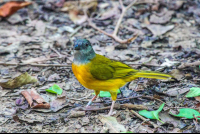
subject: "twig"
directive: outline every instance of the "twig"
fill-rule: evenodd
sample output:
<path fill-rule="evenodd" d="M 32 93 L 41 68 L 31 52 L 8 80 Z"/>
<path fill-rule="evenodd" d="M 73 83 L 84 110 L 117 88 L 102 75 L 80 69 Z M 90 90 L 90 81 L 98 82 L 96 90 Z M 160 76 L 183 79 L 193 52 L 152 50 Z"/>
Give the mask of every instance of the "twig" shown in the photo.
<path fill-rule="evenodd" d="M 0 62 L 0 65 L 9 66 L 24 66 L 28 65 L 32 66 L 45 67 L 64 67 L 71 68 L 71 65 L 59 64 L 34 64 L 30 63 L 32 64 L 26 63 L 6 63 Z"/>
<path fill-rule="evenodd" d="M 183 63 L 177 68 L 182 69 L 188 67 L 195 66 L 199 66 L 200 65 L 200 61 L 196 61 L 192 63 Z"/>
<path fill-rule="evenodd" d="M 34 64 L 30 63 L 32 64 L 28 63 L 8 63 L 0 62 L 0 65 L 9 66 L 24 66 L 28 65 L 42 67 L 71 67 L 71 63 L 70 65 L 60 64 Z M 149 64 L 145 64 L 145 65 L 143 63 L 139 64 L 141 63 L 132 63 L 130 64 L 126 63 L 129 65 L 141 65 L 142 67 L 142 65 L 147 66 L 160 67 L 164 67 L 166 66 L 153 65 Z M 49 59 L 49 60 L 58 59 L 56 58 L 51 58 L 53 59 Z"/>
<path fill-rule="evenodd" d="M 146 110 L 149 109 L 145 106 L 141 105 L 127 104 L 115 104 L 114 109 L 124 109 L 125 108 L 139 110 Z M 78 108 L 75 109 L 78 111 L 95 111 L 108 110 L 112 107 L 110 106 L 106 107 L 100 108 L 91 109 L 87 109 L 82 107 Z"/>
<path fill-rule="evenodd" d="M 130 110 L 130 112 L 137 116 L 137 117 L 141 119 L 145 122 L 147 122 L 151 124 L 154 128 L 158 128 L 159 126 L 145 118 L 140 115 L 136 112 L 132 110 Z"/>
<path fill-rule="evenodd" d="M 108 33 L 104 31 L 99 28 L 93 23 L 89 17 L 87 17 L 88 24 L 95 29 L 104 34 L 112 38 L 118 42 L 123 44 L 124 43 L 129 43 L 136 39 L 137 37 L 137 35 L 129 39 L 125 40 L 123 40 L 117 36 L 118 31 L 123 18 L 127 10 L 136 3 L 137 0 L 135 0 L 130 4 L 126 7 L 124 7 L 122 0 L 119 0 L 119 2 L 122 8 L 122 12 L 115 28 L 113 33 L 111 34 Z M 85 15 L 87 15 L 86 13 Z"/>
<path fill-rule="evenodd" d="M 60 58 L 67 58 L 71 63 L 72 61 L 66 56 L 68 55 L 63 55 L 58 52 L 57 50 L 52 47 L 50 49 L 54 51 L 59 57 Z"/>
<path fill-rule="evenodd" d="M 166 103 L 161 100 L 153 97 L 147 96 L 142 96 L 142 98 L 145 98 L 155 100 L 162 102 L 160 103 Z"/>
<path fill-rule="evenodd" d="M 144 96 L 142 95 L 139 96 L 126 98 L 118 99 L 116 100 L 118 101 L 127 100 L 131 99 L 140 98 Z"/>
<path fill-rule="evenodd" d="M 64 56 L 57 51 L 57 50 L 52 47 L 50 49 L 54 51 L 59 57 L 59 58 L 64 57 L 66 56 Z"/>
<path fill-rule="evenodd" d="M 92 94 L 90 94 L 87 96 L 79 99 L 69 98 L 67 96 L 67 99 L 77 101 L 83 101 L 81 100 L 86 99 Z"/>
<path fill-rule="evenodd" d="M 143 97 L 142 95 L 140 96 L 132 97 L 126 98 L 118 99 L 115 101 L 120 101 L 125 100 L 134 99 L 138 98 Z M 72 98 L 68 98 L 68 99 L 78 101 L 87 102 L 91 100 L 76 99 Z M 102 101 L 93 101 L 93 103 L 100 103 Z M 112 102 L 112 100 L 109 101 Z M 86 98 L 85 96 L 84 98 Z"/>
<path fill-rule="evenodd" d="M 75 30 L 71 35 L 70 33 L 70 37 L 72 37 L 81 29 L 82 29 L 83 26 L 79 26 L 79 27 L 75 29 Z"/>
<path fill-rule="evenodd" d="M 7 121 L 11 119 L 7 119 L 7 120 L 0 124 L 0 126 L 1 126 L 7 122 Z"/>

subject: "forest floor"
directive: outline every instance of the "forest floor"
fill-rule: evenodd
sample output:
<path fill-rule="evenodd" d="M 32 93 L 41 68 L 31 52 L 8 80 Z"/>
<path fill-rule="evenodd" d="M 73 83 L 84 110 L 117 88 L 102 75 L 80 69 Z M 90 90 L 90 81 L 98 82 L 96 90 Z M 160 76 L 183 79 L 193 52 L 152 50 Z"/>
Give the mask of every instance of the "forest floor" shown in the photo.
<path fill-rule="evenodd" d="M 19 133 L 32 132 L 36 133 L 41 132 L 55 133 L 60 132 L 93 132 L 97 133 L 116 132 L 146 132 L 150 133 L 155 132 L 159 133 L 168 132 L 185 132 L 200 132 L 200 124 L 195 118 L 191 119 L 175 117 L 170 113 L 178 114 L 179 109 L 184 108 L 194 109 L 200 112 L 200 97 L 194 97 L 189 98 L 185 96 L 192 87 L 200 88 L 200 69 L 199 65 L 200 51 L 200 36 L 199 32 L 200 18 L 200 2 L 193 0 L 162 1 L 158 0 L 144 0 L 139 4 L 134 4 L 128 9 L 123 17 L 120 25 L 117 25 L 122 12 L 122 9 L 119 1 L 94 1 L 87 3 L 76 1 L 72 2 L 63 0 L 43 0 L 39 1 L 35 1 L 29 6 L 21 9 L 11 16 L 0 20 L 0 85 L 6 80 L 14 78 L 26 72 L 39 80 L 36 84 L 29 84 L 13 89 L 0 88 L 0 133 L 5 132 Z M 145 70 L 158 71 L 173 75 L 177 81 L 146 79 L 141 78 L 131 82 L 121 89 L 122 94 L 118 95 L 117 107 L 114 111 L 115 113 L 111 118 L 104 116 L 108 114 L 111 101 L 109 97 L 102 97 L 97 99 L 91 106 L 92 111 L 84 111 L 84 108 L 90 99 L 94 96 L 92 90 L 85 89 L 76 79 L 71 69 L 71 64 L 73 60 L 73 41 L 78 38 L 87 38 L 91 43 L 96 53 L 100 54 L 112 59 L 118 60 L 127 64 L 138 70 Z M 31 89 L 36 90 L 41 97 L 52 106 L 48 109 L 37 109 L 31 108 L 21 92 L 25 90 L 29 91 Z M 166 103 L 163 109 L 159 114 L 159 118 L 163 123 L 158 120 L 150 120 L 144 119 L 136 113 L 141 110 L 156 111 L 162 103 Z M 115 30 L 116 24 L 119 28 L 117 39 L 125 40 L 135 37 L 136 39 L 126 43 L 123 43 L 98 31 L 97 28 L 104 30 L 110 35 Z M 44 91 L 55 84 L 59 85 L 63 90 L 62 95 L 56 95 Z M 122 0 L 124 7 L 128 6 L 133 0 Z M 87 20 L 87 16 L 83 15 L 86 8 L 91 19 Z M 0 1 L 1 5 L 6 4 Z"/>

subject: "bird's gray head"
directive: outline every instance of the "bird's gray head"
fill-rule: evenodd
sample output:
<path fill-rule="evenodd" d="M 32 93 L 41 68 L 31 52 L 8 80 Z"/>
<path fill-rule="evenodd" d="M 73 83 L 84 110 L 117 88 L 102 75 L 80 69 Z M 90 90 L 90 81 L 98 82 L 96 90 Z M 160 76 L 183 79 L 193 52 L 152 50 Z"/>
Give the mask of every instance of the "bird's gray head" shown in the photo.
<path fill-rule="evenodd" d="M 77 39 L 76 41 L 75 39 L 74 46 L 74 61 L 72 61 L 76 64 L 82 64 L 87 63 L 92 59 L 94 58 L 96 54 L 95 53 L 92 47 L 90 42 L 88 40 L 84 39 Z"/>

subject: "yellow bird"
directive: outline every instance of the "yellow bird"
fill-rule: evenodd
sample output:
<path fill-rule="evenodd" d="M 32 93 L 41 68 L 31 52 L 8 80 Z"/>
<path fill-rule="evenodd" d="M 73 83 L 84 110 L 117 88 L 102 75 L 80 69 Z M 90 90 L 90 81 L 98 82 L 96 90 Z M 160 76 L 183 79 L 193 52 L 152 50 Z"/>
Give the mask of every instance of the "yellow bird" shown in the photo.
<path fill-rule="evenodd" d="M 95 91 L 95 97 L 86 105 L 88 106 L 95 100 L 100 92 L 101 91 L 106 91 L 110 92 L 112 101 L 112 105 L 110 111 L 108 115 L 112 115 L 114 105 L 117 98 L 117 91 L 127 83 L 141 77 L 143 78 L 164 79 L 169 79 L 173 76 L 167 75 L 169 74 L 164 74 L 157 72 L 148 71 L 136 70 L 129 66 L 121 62 L 109 59 L 101 55 L 95 53 L 89 41 L 85 39 L 78 39 L 75 41 L 74 48 L 74 59 L 72 65 L 72 70 L 74 74 L 78 80 L 83 86 L 87 88 Z"/>

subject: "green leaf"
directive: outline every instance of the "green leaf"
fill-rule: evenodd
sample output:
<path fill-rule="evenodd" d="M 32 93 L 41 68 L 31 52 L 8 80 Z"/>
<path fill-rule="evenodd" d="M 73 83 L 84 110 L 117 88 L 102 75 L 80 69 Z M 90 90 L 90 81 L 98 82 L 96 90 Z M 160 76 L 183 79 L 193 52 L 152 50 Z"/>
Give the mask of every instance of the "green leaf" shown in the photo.
<path fill-rule="evenodd" d="M 152 119 L 156 119 L 163 123 L 165 122 L 162 122 L 159 118 L 159 112 L 161 112 L 165 104 L 164 102 L 159 108 L 158 110 L 154 111 L 149 111 L 145 110 L 139 111 L 139 114 L 147 118 Z"/>
<path fill-rule="evenodd" d="M 111 97 L 111 94 L 107 91 L 100 91 L 100 92 L 99 96 L 102 97 Z M 119 93 L 121 93 L 119 89 L 118 92 Z M 94 93 L 93 93 L 94 95 L 96 94 Z"/>
<path fill-rule="evenodd" d="M 186 96 L 187 97 L 193 97 L 200 96 L 200 88 L 196 87 L 192 87 Z"/>
<path fill-rule="evenodd" d="M 184 108 L 179 110 L 179 114 L 177 115 L 174 114 L 170 112 L 171 115 L 178 117 L 184 117 L 188 119 L 193 119 L 194 117 L 195 115 L 195 117 L 200 116 L 200 113 L 197 111 L 193 109 L 188 108 Z M 198 119 L 200 119 L 199 117 Z"/>
<path fill-rule="evenodd" d="M 60 95 L 61 95 L 63 91 L 58 85 L 54 84 L 53 86 L 48 89 L 46 89 L 47 92 L 54 93 Z"/>

